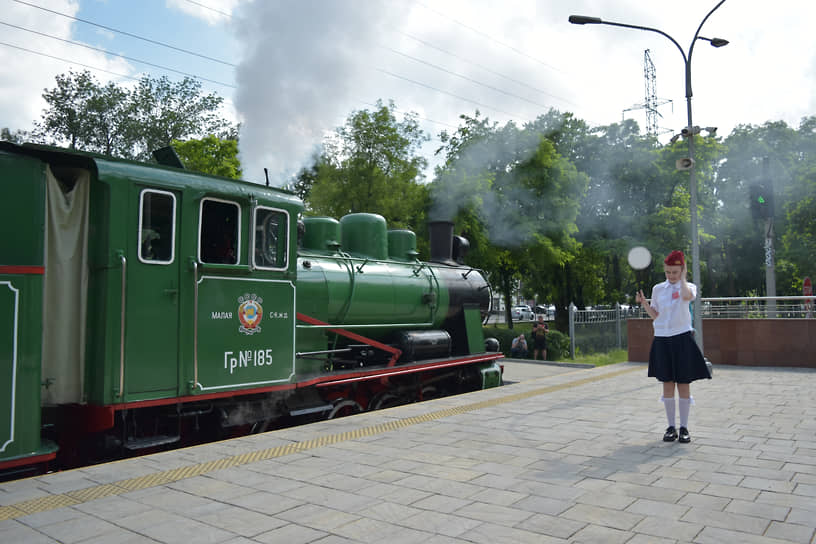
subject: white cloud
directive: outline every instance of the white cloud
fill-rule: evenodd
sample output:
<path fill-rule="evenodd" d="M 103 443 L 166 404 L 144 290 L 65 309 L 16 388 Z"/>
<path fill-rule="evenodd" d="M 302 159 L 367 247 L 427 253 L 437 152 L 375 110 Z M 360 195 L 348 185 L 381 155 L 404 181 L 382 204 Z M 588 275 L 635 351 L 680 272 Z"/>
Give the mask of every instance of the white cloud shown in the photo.
<path fill-rule="evenodd" d="M 15 130 L 31 130 L 33 121 L 38 119 L 47 105 L 41 96 L 44 90 L 55 86 L 55 76 L 72 70 L 79 71 L 85 69 L 82 65 L 97 67 L 115 73 L 127 75 L 131 70 L 126 62 L 118 59 L 110 60 L 100 53 L 21 30 L 6 27 L 0 40 L 0 79 L 3 83 L 0 95 L 0 126 Z M 34 30 L 68 40 L 72 39 L 72 20 L 18 3 L 8 3 L 3 20 L 18 26 Z M 68 0 L 53 0 L 43 6 L 49 9 L 70 15 L 76 15 L 79 6 L 77 2 Z M 94 75 L 102 82 L 116 77 L 110 74 L 93 71 Z"/>

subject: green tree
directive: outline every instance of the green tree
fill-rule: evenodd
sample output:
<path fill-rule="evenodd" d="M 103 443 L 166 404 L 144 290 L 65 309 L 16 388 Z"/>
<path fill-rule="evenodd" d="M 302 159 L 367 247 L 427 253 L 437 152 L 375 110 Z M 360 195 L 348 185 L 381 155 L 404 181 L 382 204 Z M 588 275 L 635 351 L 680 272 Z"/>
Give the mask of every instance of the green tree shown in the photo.
<path fill-rule="evenodd" d="M 816 170 L 816 150 L 813 142 L 816 117 L 804 118 L 798 130 L 781 121 L 767 122 L 761 125 L 741 125 L 735 128 L 725 141 L 728 150 L 718 170 L 717 187 L 719 225 L 723 233 L 722 240 L 712 261 L 714 281 L 719 283 L 717 291 L 725 296 L 740 296 L 752 292 L 765 295 L 765 256 L 764 243 L 768 226 L 767 220 L 752 213 L 750 200 L 753 185 L 764 184 L 773 190 L 773 228 L 777 277 L 776 290 L 779 295 L 801 295 L 801 276 L 811 274 L 816 247 L 813 241 L 816 234 L 816 188 L 813 183 Z"/>
<path fill-rule="evenodd" d="M 89 137 L 96 129 L 91 125 L 88 113 L 88 103 L 101 92 L 101 86 L 88 70 L 78 73 L 71 71 L 67 74 L 56 75 L 56 88 L 46 90 L 42 95 L 50 107 L 43 112 L 41 121 L 34 123 L 35 128 L 34 132 L 35 136 L 50 143 L 61 144 L 66 144 L 73 149 L 84 149 L 90 144 Z"/>
<path fill-rule="evenodd" d="M 235 128 L 218 113 L 224 98 L 212 93 L 203 95 L 200 81 L 187 77 L 180 81 L 171 81 L 165 76 L 156 79 L 145 76 L 141 78 L 137 86 L 128 96 L 132 105 L 133 120 L 139 129 L 132 132 L 135 156 L 140 159 L 147 160 L 153 150 L 169 145 L 174 140 L 181 140 L 195 136 L 216 135 L 225 139 L 236 139 Z"/>
<path fill-rule="evenodd" d="M 512 304 L 511 295 L 522 276 L 522 260 L 527 256 L 519 243 L 505 244 L 513 229 L 504 227 L 504 223 L 491 218 L 493 211 L 500 206 L 493 190 L 498 172 L 502 171 L 510 161 L 506 154 L 508 147 L 500 135 L 501 129 L 487 118 L 482 118 L 477 110 L 474 117 L 460 116 L 463 122 L 454 133 L 442 132 L 441 137 L 444 146 L 436 152 L 445 154 L 444 164 L 436 168 L 435 178 L 431 186 L 431 206 L 428 217 L 433 220 L 453 220 L 461 233 L 471 241 L 471 250 L 467 258 L 467 263 L 485 271 L 494 290 L 501 294 L 505 302 L 505 317 L 511 329 L 513 325 L 510 315 Z M 515 132 L 515 125 L 509 124 L 504 129 L 505 135 Z"/>
<path fill-rule="evenodd" d="M 552 111 L 534 122 L 565 156 L 571 157 L 578 170 L 589 176 L 588 190 L 581 202 L 576 239 L 583 245 L 569 269 L 572 274 L 584 274 L 562 281 L 563 285 L 582 286 L 570 294 L 577 306 L 619 302 L 632 295 L 638 286 L 638 280 L 626 261 L 627 251 L 636 245 L 646 245 L 657 255 L 678 248 L 688 251 L 690 244 L 690 222 L 688 173 L 676 171 L 675 160 L 687 155 L 687 143 L 683 141 L 661 147 L 654 137 L 641 134 L 637 123 L 631 120 L 605 126 L 591 127 L 567 114 Z M 697 136 L 698 212 L 712 210 L 716 203 L 711 186 L 722 148 L 714 139 Z M 702 226 L 709 224 L 700 220 L 700 237 L 705 243 L 713 237 Z M 593 277 L 603 278 L 602 286 L 586 289 L 586 282 L 593 283 Z M 650 271 L 659 279 L 659 265 Z"/>
<path fill-rule="evenodd" d="M 804 276 L 816 277 L 816 197 L 816 116 L 811 116 L 803 119 L 797 131 L 796 146 L 793 152 L 794 158 L 792 172 L 789 185 L 782 184 L 776 192 L 779 201 L 777 209 L 783 220 L 777 231 L 782 242 L 781 249 L 777 259 L 777 289 L 779 293 L 793 295 L 801 294 L 802 281 Z"/>
<path fill-rule="evenodd" d="M 567 320 L 565 311 L 570 303 L 582 306 L 621 301 L 625 293 L 634 291 L 635 277 L 626 264 L 627 250 L 637 243 L 645 243 L 644 221 L 647 216 L 656 211 L 657 201 L 653 192 L 659 171 L 656 161 L 654 140 L 641 137 L 636 123 L 632 121 L 601 127 L 591 127 L 570 113 L 551 110 L 524 127 L 527 131 L 551 141 L 560 155 L 569 160 L 588 180 L 585 191 L 578 199 L 580 210 L 575 220 L 576 231 L 559 242 L 564 249 L 562 258 L 541 269 L 537 292 L 538 296 L 556 305 L 560 320 Z M 551 207 L 551 202 L 542 201 L 541 205 Z"/>
<path fill-rule="evenodd" d="M 7 141 L 14 143 L 21 144 L 28 140 L 31 135 L 26 131 L 21 130 L 17 130 L 11 131 L 8 127 L 3 127 L 0 131 L 0 140 Z"/>
<path fill-rule="evenodd" d="M 381 214 L 392 227 L 416 227 L 424 224 L 424 211 L 428 192 L 422 182 L 427 161 L 419 155 L 419 146 L 429 138 L 419 127 L 415 114 L 407 114 L 401 122 L 395 118 L 393 102 L 385 105 L 379 100 L 375 111 L 363 110 L 353 112 L 342 127 L 338 128 L 333 136 L 324 141 L 324 149 L 314 166 L 300 174 L 306 188 L 309 184 L 308 203 L 312 213 L 337 217 L 356 212 L 371 212 Z"/>
<path fill-rule="evenodd" d="M 240 162 L 238 155 L 238 142 L 234 139 L 220 139 L 212 134 L 200 139 L 191 139 L 184 141 L 173 140 L 172 145 L 186 167 L 191 170 L 240 180 L 242 174 Z"/>
<path fill-rule="evenodd" d="M 535 293 L 561 310 L 572 301 L 579 306 L 622 301 L 638 287 L 647 287 L 663 278 L 659 257 L 645 274 L 636 276 L 625 260 L 630 247 L 645 244 L 657 258 L 675 248 L 691 253 L 689 174 L 675 169 L 676 160 L 687 156 L 688 142 L 683 140 L 662 146 L 653 137 L 642 135 L 633 121 L 592 128 L 570 114 L 552 110 L 519 129 L 512 125 L 501 127 L 481 117 L 463 117 L 464 125 L 444 141 L 447 160 L 433 184 L 435 210 L 457 210 L 457 205 L 472 211 L 455 215 L 458 226 L 490 247 L 482 252 L 476 243 L 473 262 L 490 271 L 491 282 L 498 291 L 513 291 L 521 280 L 527 294 Z M 795 129 L 782 122 L 739 126 L 724 140 L 710 136 L 695 135 L 698 229 L 702 276 L 701 289 L 705 296 L 740 296 L 764 292 L 764 242 L 767 225 L 765 219 L 753 216 L 749 202 L 750 186 L 759 183 L 773 185 L 777 294 L 800 294 L 803 275 L 815 276 L 816 220 L 816 117 L 807 117 Z M 537 231 L 526 226 L 524 202 L 532 202 L 555 213 L 564 204 L 541 194 L 528 198 L 513 178 L 521 173 L 541 137 L 552 143 L 556 152 L 589 177 L 587 193 L 579 198 L 580 210 L 575 221 L 576 231 L 565 231 L 565 237 L 548 236 L 550 245 L 540 244 Z M 532 168 L 543 170 L 539 157 Z"/>
<path fill-rule="evenodd" d="M 626 294 L 634 292 L 635 279 L 626 263 L 627 250 L 635 245 L 646 243 L 645 229 L 647 218 L 658 211 L 662 195 L 660 170 L 656 160 L 654 141 L 640 136 L 638 124 L 629 119 L 619 124 L 590 128 L 579 122 L 567 117 L 563 126 L 557 128 L 556 134 L 560 142 L 567 142 L 572 149 L 569 153 L 575 158 L 576 167 L 590 178 L 586 195 L 581 202 L 581 209 L 577 220 L 578 232 L 575 237 L 582 245 L 570 267 L 558 272 L 572 275 L 561 281 L 572 302 L 581 307 L 603 303 L 621 302 Z M 603 281 L 597 286 L 598 279 Z"/>
<path fill-rule="evenodd" d="M 186 78 L 179 82 L 172 82 L 166 77 L 155 79 L 145 75 L 132 90 L 114 83 L 102 85 L 89 71 L 71 72 L 56 76 L 56 88 L 44 90 L 43 97 L 48 104 L 40 120 L 35 122 L 34 136 L 41 142 L 126 158 L 150 160 L 152 150 L 170 145 L 172 141 L 213 134 L 225 139 L 235 139 L 236 128 L 218 114 L 223 99 L 214 94 L 204 95 L 197 80 Z"/>
<path fill-rule="evenodd" d="M 321 175 L 321 171 L 330 167 L 329 159 L 323 153 L 316 153 L 313 157 L 311 164 L 303 168 L 297 173 L 292 181 L 287 187 L 306 203 L 308 212 L 311 212 L 308 206 L 310 200 L 311 190 L 314 184 Z"/>
<path fill-rule="evenodd" d="M 127 157 L 131 155 L 132 137 L 137 131 L 133 118 L 134 106 L 128 101 L 129 92 L 113 83 L 109 83 L 103 87 L 95 88 L 93 94 L 84 105 L 85 139 L 89 148 L 108 155 Z"/>
<path fill-rule="evenodd" d="M 446 156 L 444 164 L 438 168 L 432 190 L 434 201 L 430 214 L 432 218 L 455 218 L 468 237 L 475 237 L 484 247 L 472 254 L 468 262 L 485 270 L 494 288 L 503 294 L 509 318 L 512 291 L 519 280 L 523 279 L 541 294 L 550 284 L 542 280 L 553 267 L 562 266 L 571 260 L 577 247 L 574 239 L 579 203 L 587 184 L 586 176 L 578 172 L 572 163 L 557 152 L 554 144 L 530 125 L 520 129 L 512 122 L 501 127 L 476 113 L 474 117 L 462 116 L 463 123 L 455 133 L 442 135 Z"/>

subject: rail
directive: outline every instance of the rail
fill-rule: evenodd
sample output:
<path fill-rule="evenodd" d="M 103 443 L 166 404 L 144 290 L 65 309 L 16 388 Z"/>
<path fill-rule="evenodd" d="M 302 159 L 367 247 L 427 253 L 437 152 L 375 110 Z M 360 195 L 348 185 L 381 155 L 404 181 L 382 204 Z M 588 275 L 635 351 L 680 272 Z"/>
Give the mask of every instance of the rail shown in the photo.
<path fill-rule="evenodd" d="M 120 357 L 119 380 L 119 385 L 118 396 L 121 397 L 124 395 L 124 378 L 125 356 L 126 311 L 126 291 L 127 269 L 127 260 L 123 253 L 119 257 L 122 265 L 121 284 L 121 303 L 120 326 Z"/>
<path fill-rule="evenodd" d="M 709 319 L 731 319 L 735 318 L 748 319 L 773 319 L 814 318 L 814 312 L 813 297 L 805 296 L 777 296 L 775 297 L 720 297 L 702 298 L 702 317 Z"/>
<path fill-rule="evenodd" d="M 193 354 L 194 376 L 192 387 L 193 390 L 201 387 L 198 378 L 198 315 L 199 295 L 198 284 L 199 280 L 198 275 L 198 263 L 195 258 L 191 261 L 194 274 L 193 297 L 194 314 L 193 319 Z"/>

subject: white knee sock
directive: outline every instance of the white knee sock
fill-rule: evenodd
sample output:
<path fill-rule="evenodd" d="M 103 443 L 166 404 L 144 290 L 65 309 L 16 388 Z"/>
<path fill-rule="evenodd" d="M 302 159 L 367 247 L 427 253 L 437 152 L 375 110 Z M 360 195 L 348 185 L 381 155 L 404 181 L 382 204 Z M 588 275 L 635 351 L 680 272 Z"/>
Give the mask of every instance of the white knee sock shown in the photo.
<path fill-rule="evenodd" d="M 691 404 L 693 404 L 693 398 L 689 397 L 689 398 L 678 398 L 680 421 L 680 426 L 688 428 L 688 418 Z"/>
<path fill-rule="evenodd" d="M 669 398 L 661 397 L 661 400 L 664 404 L 665 409 L 668 423 L 669 426 L 675 426 L 675 400 L 673 396 Z"/>

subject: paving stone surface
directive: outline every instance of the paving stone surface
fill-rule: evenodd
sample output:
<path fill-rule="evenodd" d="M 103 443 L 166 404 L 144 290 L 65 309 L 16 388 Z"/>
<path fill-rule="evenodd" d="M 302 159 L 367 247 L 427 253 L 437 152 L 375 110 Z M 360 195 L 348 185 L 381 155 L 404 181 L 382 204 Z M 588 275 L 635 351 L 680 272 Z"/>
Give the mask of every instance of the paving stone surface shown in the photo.
<path fill-rule="evenodd" d="M 355 544 L 576 543 L 816 543 L 816 394 L 812 385 L 816 371 L 791 368 L 717 367 L 714 379 L 692 383 L 691 444 L 664 443 L 661 438 L 666 425 L 659 383 L 646 377 L 646 365 L 629 363 L 592 369 L 506 361 L 509 384 L 503 387 L 130 460 L 0 484 L 0 543 L 72 543 Z M 257 452 L 266 452 L 262 458 L 245 456 Z"/>

